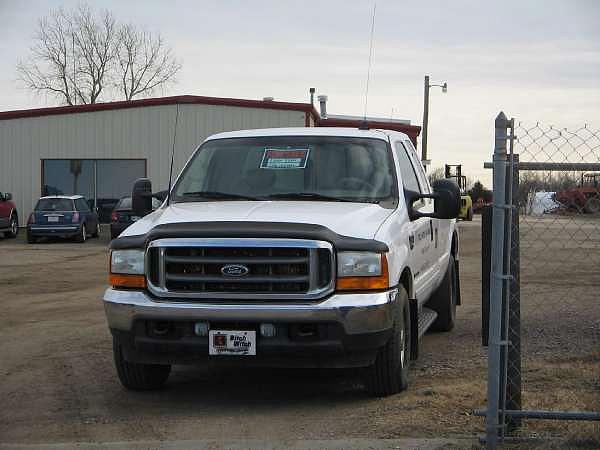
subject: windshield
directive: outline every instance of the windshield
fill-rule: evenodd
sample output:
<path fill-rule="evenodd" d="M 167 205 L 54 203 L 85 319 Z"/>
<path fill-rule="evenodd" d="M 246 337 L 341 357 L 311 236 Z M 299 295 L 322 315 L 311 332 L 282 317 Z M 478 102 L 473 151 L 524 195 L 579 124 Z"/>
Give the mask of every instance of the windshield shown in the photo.
<path fill-rule="evenodd" d="M 35 210 L 38 211 L 73 211 L 74 209 L 72 200 L 63 198 L 46 198 L 44 199 L 40 199 L 37 204 Z"/>
<path fill-rule="evenodd" d="M 392 157 L 386 142 L 378 139 L 362 138 L 304 136 L 278 136 L 274 137 L 240 138 L 209 141 L 200 148 L 186 167 L 173 190 L 172 201 L 177 202 L 187 201 L 234 200 L 287 200 L 347 201 L 371 203 L 387 202 L 395 205 L 397 197 L 395 186 L 395 174 Z"/>

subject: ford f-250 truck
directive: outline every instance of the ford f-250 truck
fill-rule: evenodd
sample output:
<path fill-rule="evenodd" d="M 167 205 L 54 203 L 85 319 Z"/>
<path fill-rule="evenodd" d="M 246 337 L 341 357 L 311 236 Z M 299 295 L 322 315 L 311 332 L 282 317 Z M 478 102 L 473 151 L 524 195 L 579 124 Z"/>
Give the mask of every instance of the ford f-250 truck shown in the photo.
<path fill-rule="evenodd" d="M 419 337 L 429 328 L 448 331 L 454 326 L 456 306 L 459 302 L 458 238 L 455 221 L 460 205 L 460 191 L 454 183 L 443 179 L 431 188 L 412 144 L 406 135 L 393 131 L 340 128 L 285 128 L 220 133 L 205 140 L 190 158 L 162 206 L 150 214 L 152 191 L 149 179 L 138 179 L 133 188 L 133 209 L 141 218 L 110 244 L 110 286 L 104 294 L 105 311 L 113 339 L 114 358 L 120 382 L 129 390 L 154 389 L 164 385 L 173 364 L 228 364 L 297 367 L 361 368 L 368 392 L 381 397 L 407 388 L 409 361 L 417 357 Z"/>

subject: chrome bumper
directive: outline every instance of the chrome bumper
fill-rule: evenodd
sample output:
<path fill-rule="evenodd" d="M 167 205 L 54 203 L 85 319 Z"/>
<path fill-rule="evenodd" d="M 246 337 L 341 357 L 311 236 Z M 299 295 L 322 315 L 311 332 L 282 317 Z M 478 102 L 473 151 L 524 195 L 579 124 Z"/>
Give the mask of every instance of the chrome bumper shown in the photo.
<path fill-rule="evenodd" d="M 385 292 L 335 294 L 318 303 L 241 303 L 229 304 L 204 302 L 200 303 L 163 301 L 158 301 L 141 291 L 126 291 L 109 288 L 105 292 L 103 299 L 109 328 L 126 331 L 130 331 L 134 321 L 139 319 L 160 320 L 237 321 L 266 322 L 336 322 L 341 324 L 347 334 L 358 334 L 382 331 L 390 329 L 393 323 L 393 309 L 397 291 L 393 289 Z"/>

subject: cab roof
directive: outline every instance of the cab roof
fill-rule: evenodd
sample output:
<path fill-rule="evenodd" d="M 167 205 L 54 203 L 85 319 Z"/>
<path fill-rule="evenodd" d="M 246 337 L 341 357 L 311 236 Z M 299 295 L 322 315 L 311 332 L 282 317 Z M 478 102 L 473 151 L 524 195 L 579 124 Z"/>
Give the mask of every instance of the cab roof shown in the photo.
<path fill-rule="evenodd" d="M 409 140 L 408 135 L 396 131 L 381 129 L 374 129 L 364 130 L 356 128 L 326 127 L 289 127 L 287 128 L 273 128 L 244 130 L 218 133 L 208 137 L 206 140 L 211 140 L 235 138 L 254 137 L 289 136 L 317 136 L 340 137 L 371 138 L 379 139 L 387 141 L 391 139 L 398 140 Z"/>

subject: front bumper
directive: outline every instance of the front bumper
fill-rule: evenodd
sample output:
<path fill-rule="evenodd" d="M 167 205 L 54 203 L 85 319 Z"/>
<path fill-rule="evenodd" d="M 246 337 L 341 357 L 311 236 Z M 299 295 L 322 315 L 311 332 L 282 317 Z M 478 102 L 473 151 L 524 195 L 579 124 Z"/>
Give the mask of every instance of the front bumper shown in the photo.
<path fill-rule="evenodd" d="M 257 357 L 244 358 L 244 364 L 293 367 L 362 367 L 372 364 L 379 348 L 387 342 L 392 331 L 396 293 L 395 289 L 382 292 L 334 294 L 320 302 L 312 303 L 268 303 L 248 302 L 208 303 L 160 301 L 141 291 L 125 291 L 108 288 L 104 295 L 104 305 L 108 323 L 112 333 L 121 343 L 126 359 L 137 362 L 172 364 L 183 364 L 214 360 L 222 362 L 239 359 L 228 357 L 208 357 L 208 338 L 194 335 L 193 324 L 199 321 L 208 322 L 213 329 L 237 327 L 257 329 L 260 323 L 274 323 L 278 330 L 276 338 L 267 338 L 257 335 Z M 177 337 L 161 338 L 153 335 L 149 328 L 158 321 L 170 324 L 179 331 Z M 309 324 L 320 331 L 313 339 L 298 339 L 293 330 L 301 324 Z"/>

